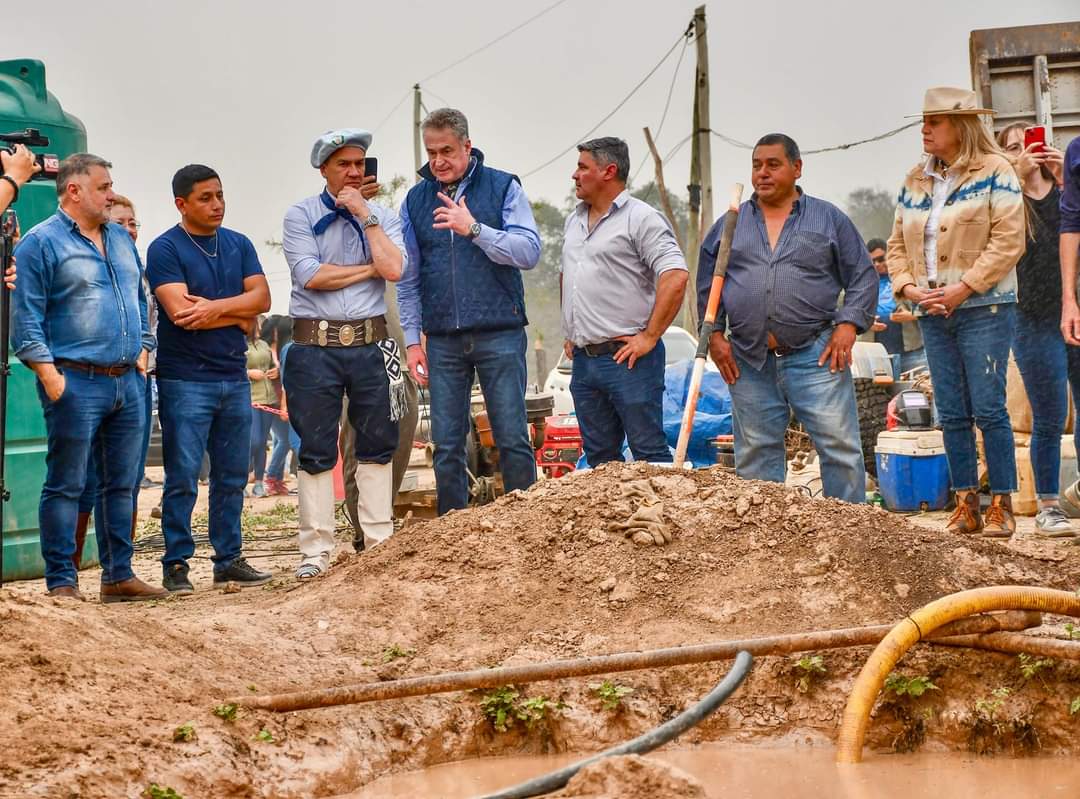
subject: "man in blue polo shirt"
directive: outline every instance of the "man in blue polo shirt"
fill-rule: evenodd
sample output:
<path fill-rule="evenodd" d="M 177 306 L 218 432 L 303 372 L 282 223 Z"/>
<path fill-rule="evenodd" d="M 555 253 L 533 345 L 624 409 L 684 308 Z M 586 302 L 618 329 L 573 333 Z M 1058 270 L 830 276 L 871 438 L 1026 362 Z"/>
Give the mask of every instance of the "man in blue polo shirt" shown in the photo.
<path fill-rule="evenodd" d="M 221 180 L 215 171 L 203 165 L 187 165 L 176 173 L 171 184 L 181 222 L 154 240 L 147 253 L 148 280 L 160 304 L 157 380 L 165 473 L 162 513 L 162 526 L 166 549 L 162 558 L 165 588 L 177 595 L 193 594 L 187 561 L 195 554 L 190 519 L 197 496 L 199 471 L 204 450 L 210 457 L 209 536 L 214 552 L 214 586 L 235 583 L 246 587 L 267 582 L 273 575 L 255 570 L 242 556 L 241 514 L 247 474 L 252 409 L 246 366 L 246 328 L 270 306 L 270 291 L 253 245 L 246 236 L 222 227 L 225 205 Z"/>
<path fill-rule="evenodd" d="M 134 576 L 131 566 L 132 493 L 138 477 L 147 357 L 155 342 L 149 330 L 146 296 L 141 285 L 142 266 L 130 236 L 118 225 L 108 222 L 113 195 L 109 161 L 82 152 L 63 160 L 56 179 L 60 210 L 25 234 L 16 251 L 20 275 L 18 290 L 12 293 L 11 343 L 16 355 L 35 372 L 48 435 L 46 470 L 39 511 L 41 546 L 49 595 L 83 600 L 73 559 L 78 501 L 84 487 L 90 450 L 94 448 L 103 514 L 96 522 L 102 570 L 101 602 L 146 600 L 164 596 L 166 591 L 147 585 Z"/>

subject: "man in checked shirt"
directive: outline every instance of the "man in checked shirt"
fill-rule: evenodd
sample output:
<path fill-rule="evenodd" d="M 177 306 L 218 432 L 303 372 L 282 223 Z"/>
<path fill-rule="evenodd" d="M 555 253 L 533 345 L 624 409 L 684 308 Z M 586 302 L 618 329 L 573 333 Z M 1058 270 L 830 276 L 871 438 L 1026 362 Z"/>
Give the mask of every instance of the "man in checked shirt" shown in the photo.
<path fill-rule="evenodd" d="M 740 478 L 785 481 L 785 433 L 792 410 L 811 437 L 820 458 L 824 495 L 852 502 L 864 502 L 865 479 L 854 387 L 849 367 L 854 339 L 872 325 L 877 298 L 877 277 L 863 241 L 851 220 L 831 203 L 806 195 L 795 183 L 801 177 L 802 163 L 797 143 L 784 134 L 768 134 L 759 140 L 752 154 L 753 197 L 740 208 L 716 329 L 710 340 L 711 355 L 731 389 L 734 423 L 736 471 Z M 707 235 L 700 253 L 697 288 L 702 315 L 709 292 L 724 220 L 722 216 Z M 845 302 L 837 307 L 842 290 Z"/>

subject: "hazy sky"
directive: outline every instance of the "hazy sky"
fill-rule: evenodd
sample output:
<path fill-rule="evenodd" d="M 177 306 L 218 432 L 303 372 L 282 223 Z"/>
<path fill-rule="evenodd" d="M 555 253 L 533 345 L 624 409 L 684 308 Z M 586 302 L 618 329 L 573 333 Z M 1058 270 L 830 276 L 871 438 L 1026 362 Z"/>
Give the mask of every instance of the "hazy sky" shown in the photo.
<path fill-rule="evenodd" d="M 208 163 L 222 174 L 227 201 L 226 225 L 247 234 L 260 249 L 278 313 L 287 310 L 289 279 L 283 257 L 262 243 L 277 236 L 288 205 L 321 189 L 320 175 L 307 164 L 311 145 L 318 133 L 337 126 L 378 127 L 370 154 L 380 158 L 380 176 L 412 175 L 412 104 L 409 87 L 548 6 L 554 0 L 357 3 L 206 2 L 90 3 L 53 0 L 46 15 L 31 4 L 11 4 L 4 14 L 4 58 L 31 57 L 45 61 L 49 90 L 86 125 L 90 150 L 113 161 L 116 189 L 134 199 L 142 222 L 140 249 L 177 220 L 169 188 L 172 172 L 188 162 Z M 1077 0 L 926 0 L 849 2 L 776 0 L 772 3 L 708 3 L 712 128 L 749 143 L 765 132 L 782 129 L 808 149 L 869 137 L 904 124 L 903 115 L 918 112 L 927 85 L 970 85 L 967 36 L 972 29 L 1075 20 Z M 684 32 L 697 2 L 570 0 L 480 55 L 425 83 L 428 109 L 450 102 L 469 116 L 473 142 L 495 166 L 524 175 L 580 139 L 630 91 Z M 805 159 L 803 188 L 840 204 L 855 186 L 876 185 L 893 191 L 921 150 L 916 128 L 882 142 Z M 635 169 L 646 151 L 641 128 L 657 128 L 677 61 L 678 50 L 631 100 L 594 134 L 626 137 Z M 694 47 L 686 50 L 658 147 L 665 154 L 691 130 Z M 748 154 L 713 138 L 713 173 L 718 211 L 732 181 L 748 181 Z M 523 181 L 528 195 L 562 204 L 577 155 L 572 152 Z M 688 145 L 665 167 L 668 186 L 681 193 L 688 179 Z M 651 162 L 637 182 L 651 180 Z"/>

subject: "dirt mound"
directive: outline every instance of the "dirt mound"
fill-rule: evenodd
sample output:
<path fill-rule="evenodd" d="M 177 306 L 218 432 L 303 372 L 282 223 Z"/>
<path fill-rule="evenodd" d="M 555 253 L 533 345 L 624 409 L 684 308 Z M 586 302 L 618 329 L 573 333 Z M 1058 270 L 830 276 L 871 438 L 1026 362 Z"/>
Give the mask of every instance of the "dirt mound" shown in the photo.
<path fill-rule="evenodd" d="M 342 554 L 326 578 L 298 585 L 289 578 L 296 559 L 283 556 L 275 583 L 235 595 L 202 589 L 191 599 L 123 607 L 45 599 L 37 586 L 0 590 L 0 666 L 6 688 L 0 698 L 0 796 L 137 796 L 152 782 L 191 797 L 306 797 L 348 792 L 382 773 L 480 755 L 518 751 L 589 750 L 623 741 L 665 720 L 706 693 L 728 668 L 721 664 L 618 675 L 635 692 L 606 708 L 583 680 L 528 686 L 520 698 L 549 699 L 542 713 L 497 732 L 472 693 L 281 715 L 216 707 L 229 695 L 305 689 L 467 668 L 890 621 L 945 593 L 986 584 L 1025 583 L 1073 589 L 1080 551 L 1029 540 L 1014 546 L 957 538 L 874 508 L 811 498 L 781 486 L 741 481 L 717 469 L 682 473 L 641 465 L 611 465 L 571 478 L 545 482 L 482 507 L 407 526 L 386 543 L 362 555 Z M 687 739 L 832 735 L 853 674 L 866 653 L 829 653 L 821 689 L 796 692 L 789 658 L 764 658 L 739 693 Z M 999 679 L 1016 661 L 997 655 L 935 652 L 915 658 L 941 688 L 934 701 L 949 706 L 950 746 L 962 738 L 973 677 Z M 642 508 L 671 535 L 671 543 L 639 545 L 624 524 Z M 1041 726 L 1044 714 L 1067 726 L 1065 710 L 1045 697 L 1031 700 L 1030 723 Z M 1069 737 L 1040 726 L 1045 747 L 1071 747 Z M 1052 668 L 1040 675 L 1056 686 Z"/>
<path fill-rule="evenodd" d="M 634 755 L 607 758 L 585 767 L 571 779 L 564 790 L 551 795 L 552 799 L 659 799 L 706 799 L 705 788 L 695 779 L 679 769 L 665 763 Z"/>

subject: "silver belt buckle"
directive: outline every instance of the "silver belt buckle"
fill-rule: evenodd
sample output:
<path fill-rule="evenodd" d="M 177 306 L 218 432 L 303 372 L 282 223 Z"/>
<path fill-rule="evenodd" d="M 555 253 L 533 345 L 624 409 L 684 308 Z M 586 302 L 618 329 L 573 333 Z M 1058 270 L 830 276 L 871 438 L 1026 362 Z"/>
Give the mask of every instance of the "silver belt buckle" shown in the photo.
<path fill-rule="evenodd" d="M 330 324 L 325 320 L 321 320 L 318 325 L 317 341 L 319 345 L 324 347 L 328 344 L 327 332 Z"/>
<path fill-rule="evenodd" d="M 352 325 L 345 324 L 340 327 L 337 334 L 339 342 L 344 346 L 350 346 L 355 339 L 355 330 Z"/>

